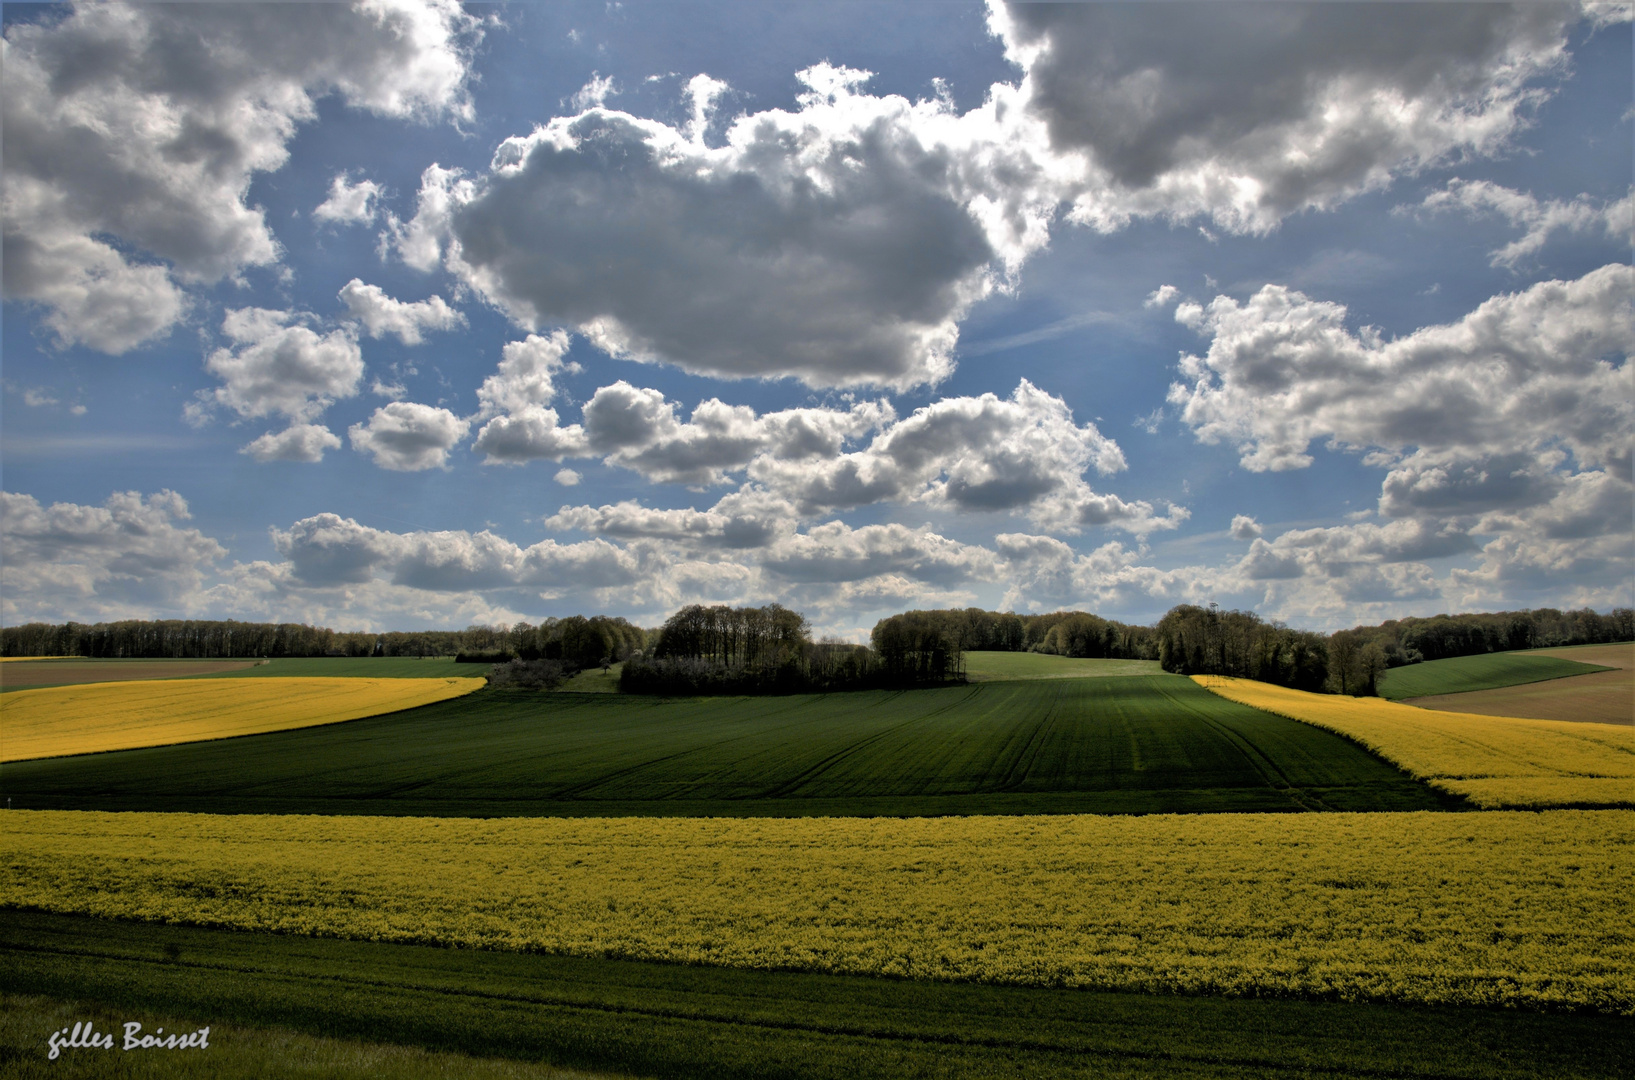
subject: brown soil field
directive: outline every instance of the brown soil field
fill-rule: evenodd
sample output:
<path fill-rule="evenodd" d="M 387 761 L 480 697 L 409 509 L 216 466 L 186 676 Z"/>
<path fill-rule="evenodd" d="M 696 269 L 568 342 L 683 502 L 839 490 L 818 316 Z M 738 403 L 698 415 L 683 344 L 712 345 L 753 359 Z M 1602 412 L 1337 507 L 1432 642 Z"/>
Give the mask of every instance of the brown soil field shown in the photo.
<path fill-rule="evenodd" d="M 1541 719 L 1635 725 L 1635 643 L 1534 650 L 1539 654 L 1621 669 L 1495 689 L 1409 699 L 1405 703 L 1425 708 L 1480 714 Z"/>
<path fill-rule="evenodd" d="M 85 660 L 17 660 L 0 665 L 0 688 L 13 689 L 135 680 L 176 678 L 236 670 L 254 666 L 254 660 Z"/>
<path fill-rule="evenodd" d="M 1635 668 L 1635 642 L 1529 650 L 1529 654 L 1541 655 L 1610 667 L 1629 669 Z"/>

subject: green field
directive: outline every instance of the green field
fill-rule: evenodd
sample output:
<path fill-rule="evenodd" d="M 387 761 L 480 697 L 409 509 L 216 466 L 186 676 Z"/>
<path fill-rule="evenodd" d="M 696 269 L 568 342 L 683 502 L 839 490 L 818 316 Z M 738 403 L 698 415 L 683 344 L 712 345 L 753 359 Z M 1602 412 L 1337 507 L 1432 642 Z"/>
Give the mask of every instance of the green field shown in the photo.
<path fill-rule="evenodd" d="M 990 683 L 929 690 L 773 697 L 665 699 L 607 694 L 547 694 L 496 690 L 382 717 L 242 738 L 9 764 L 0 783 L 17 808 L 222 812 L 492 816 L 682 815 L 761 816 L 1436 809 L 1448 805 L 1443 797 L 1336 734 L 1226 701 L 1177 675 Z"/>
<path fill-rule="evenodd" d="M 270 1025 L 316 1035 L 647 1076 L 687 1078 L 1136 1077 L 1394 1076 L 1454 1078 L 1621 1077 L 1635 1065 L 1635 1028 L 1626 1017 L 1534 1014 L 1511 1011 L 1126 994 L 736 970 L 227 932 L 0 911 L 0 991 L 98 1003 L 117 1014 L 169 1014 L 184 1032 L 200 1024 Z M 46 1063 L 40 1027 L 24 1045 L 0 1044 L 7 1076 L 112 1075 L 72 1071 L 73 1058 Z"/>
<path fill-rule="evenodd" d="M 266 664 L 244 670 L 196 677 L 203 678 L 285 677 L 363 677 L 386 678 L 481 677 L 487 674 L 492 664 L 456 663 L 452 657 L 359 657 L 353 658 L 331 657 L 277 658 Z"/>
<path fill-rule="evenodd" d="M 1612 669 L 1601 666 L 1541 655 L 1513 652 L 1485 654 L 1442 659 L 1391 669 L 1381 677 L 1378 686 L 1380 696 L 1392 700 L 1492 689 L 1550 680 Z"/>
<path fill-rule="evenodd" d="M 972 682 L 1095 677 L 1129 675 L 1158 675 L 1161 671 L 1157 661 L 1095 659 L 1077 659 L 1046 654 L 1015 652 L 972 651 L 964 653 L 967 678 Z"/>

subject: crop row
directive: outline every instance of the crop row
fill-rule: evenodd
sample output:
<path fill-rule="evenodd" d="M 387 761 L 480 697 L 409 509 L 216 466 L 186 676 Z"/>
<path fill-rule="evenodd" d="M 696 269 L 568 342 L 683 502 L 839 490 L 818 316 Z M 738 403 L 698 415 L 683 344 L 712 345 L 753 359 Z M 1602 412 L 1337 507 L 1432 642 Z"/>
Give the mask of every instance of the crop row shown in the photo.
<path fill-rule="evenodd" d="M 57 912 L 320 936 L 718 965 L 1061 987 L 1585 1009 L 1635 1015 L 1635 932 L 1626 898 L 1635 890 L 1635 811 L 913 819 L 435 819 L 12 811 L 1 839 L 0 905 Z"/>
<path fill-rule="evenodd" d="M 16 691 L 0 696 L 0 715 L 5 731 L 0 760 L 9 761 L 183 743 L 320 725 L 382 714 L 461 696 L 484 686 L 481 678 L 382 679 L 344 678 L 275 679 L 193 680 L 187 679 L 97 683 Z"/>
<path fill-rule="evenodd" d="M 1484 809 L 1582 806 L 1635 807 L 1635 729 L 1605 724 L 1485 716 L 1424 709 L 1378 699 L 1312 694 L 1252 681 L 1214 676 L 1198 676 L 1194 679 L 1226 699 L 1331 730 L 1355 740 L 1434 786 L 1465 797 Z"/>

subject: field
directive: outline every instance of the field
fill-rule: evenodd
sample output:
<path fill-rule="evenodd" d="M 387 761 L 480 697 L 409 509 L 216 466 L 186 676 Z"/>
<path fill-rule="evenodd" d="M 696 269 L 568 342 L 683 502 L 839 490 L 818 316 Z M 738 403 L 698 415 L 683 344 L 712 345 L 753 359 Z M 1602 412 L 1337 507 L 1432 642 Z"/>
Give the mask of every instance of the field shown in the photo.
<path fill-rule="evenodd" d="M 419 819 L 10 812 L 0 846 L 6 865 L 0 905 L 52 912 L 299 935 L 731 967 L 1066 988 L 1589 1010 L 1635 1016 L 1635 924 L 1626 901 L 1635 884 L 1635 812 L 986 817 L 923 819 Z"/>
<path fill-rule="evenodd" d="M 1597 665 L 1559 657 L 1516 652 L 1459 657 L 1437 660 L 1391 669 L 1381 677 L 1378 688 L 1380 696 L 1393 701 L 1506 687 L 1587 674 L 1608 669 Z"/>
<path fill-rule="evenodd" d="M 1635 725 L 1635 645 L 1624 643 L 1544 650 L 1514 655 L 1579 661 L 1612 669 L 1534 684 L 1416 698 L 1409 703 L 1431 709 L 1542 719 Z"/>
<path fill-rule="evenodd" d="M 1194 677 L 1225 698 L 1333 730 L 1354 739 L 1438 788 L 1467 797 L 1482 808 L 1537 808 L 1571 806 L 1635 806 L 1635 731 L 1611 725 L 1496 717 L 1433 711 L 1377 699 L 1311 694 L 1267 684 L 1215 676 Z"/>
<path fill-rule="evenodd" d="M 573 815 L 772 815 L 1350 810 L 1430 810 L 1456 803 L 1333 733 L 1223 700 L 1179 676 L 1020 681 L 931 690 L 751 698 L 662 699 L 606 694 L 545 694 L 494 690 L 396 715 L 257 736 L 252 742 L 206 743 L 14 764 L 5 770 L 4 793 L 20 808 L 471 816 Z M 273 680 L 238 680 L 234 685 L 269 686 Z"/>
<path fill-rule="evenodd" d="M 1156 675 L 1162 672 L 1157 661 L 1092 659 L 1078 659 L 1037 653 L 972 651 L 965 653 L 966 675 L 971 682 L 1094 677 L 1128 675 Z"/>
<path fill-rule="evenodd" d="M 175 678 L 252 669 L 259 663 L 253 660 L 105 660 L 8 658 L 8 662 L 0 665 L 0 690 L 93 683 L 97 682 Z"/>
<path fill-rule="evenodd" d="M 1019 1077 L 1212 1080 L 1310 1076 L 1435 1077 L 1444 1080 L 1532 1080 L 1537 1077 L 1623 1078 L 1635 1059 L 1635 1025 L 1618 1016 L 1137 994 L 812 975 L 316 939 L 0 911 L 0 987 L 24 984 L 51 998 L 0 996 L 0 1050 L 9 1075 L 29 1080 L 110 1075 L 89 1050 L 46 1062 L 39 1033 L 90 1018 L 103 1030 L 130 1018 L 183 1032 L 211 1022 L 215 1055 L 117 1075 L 171 1078 L 323 1076 L 332 1080 L 374 1080 L 378 1077 L 571 1080 L 537 1061 L 638 1075 L 743 1080 L 887 1080 Z"/>
<path fill-rule="evenodd" d="M 327 724 L 381 714 L 460 696 L 483 686 L 481 680 L 451 678 L 415 680 L 312 678 L 299 680 L 240 680 L 229 683 L 200 680 L 145 680 L 20 690 L 0 698 L 0 718 L 5 726 L 0 761 L 12 762 L 70 754 L 79 755 L 225 738 Z"/>

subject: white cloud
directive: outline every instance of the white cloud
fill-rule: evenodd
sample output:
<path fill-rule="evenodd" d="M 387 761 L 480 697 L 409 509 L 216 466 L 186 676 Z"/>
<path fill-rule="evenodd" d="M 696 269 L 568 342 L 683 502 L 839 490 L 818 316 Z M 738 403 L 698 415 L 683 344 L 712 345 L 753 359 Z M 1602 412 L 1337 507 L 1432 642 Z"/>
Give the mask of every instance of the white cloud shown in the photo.
<path fill-rule="evenodd" d="M 1233 517 L 1230 528 L 1230 534 L 1233 539 L 1242 540 L 1250 540 L 1260 537 L 1263 531 L 1262 526 L 1251 516 L 1239 514 Z"/>
<path fill-rule="evenodd" d="M 603 77 L 594 71 L 591 79 L 578 91 L 573 96 L 570 103 L 577 110 L 581 111 L 603 105 L 608 98 L 618 93 L 611 76 Z"/>
<path fill-rule="evenodd" d="M 313 424 L 293 424 L 281 432 L 264 434 L 239 451 L 263 462 L 284 461 L 313 463 L 321 461 L 326 450 L 341 448 L 342 441 L 325 427 Z"/>
<path fill-rule="evenodd" d="M 798 517 L 792 504 L 765 490 L 748 484 L 742 489 L 724 497 L 708 510 L 647 508 L 632 500 L 598 507 L 564 505 L 557 514 L 543 522 L 549 529 L 578 531 L 627 539 L 657 539 L 715 548 L 762 548 L 795 532 Z"/>
<path fill-rule="evenodd" d="M 423 330 L 450 330 L 466 324 L 464 314 L 450 307 L 440 296 L 435 295 L 424 301 L 404 302 L 388 296 L 380 287 L 363 283 L 360 279 L 354 278 L 341 288 L 339 295 L 351 317 L 361 322 L 371 338 L 380 338 L 393 333 L 406 345 L 421 344 Z"/>
<path fill-rule="evenodd" d="M 582 474 L 572 469 L 564 468 L 556 472 L 553 477 L 554 481 L 559 485 L 569 487 L 577 486 L 583 479 Z"/>
<path fill-rule="evenodd" d="M 317 220 L 341 224 L 370 224 L 375 220 L 383 192 L 379 185 L 369 180 L 361 180 L 355 184 L 351 183 L 346 173 L 340 173 L 333 178 L 328 198 L 314 209 L 313 215 Z"/>
<path fill-rule="evenodd" d="M 1503 149 L 1549 92 L 1545 82 L 1567 70 L 1567 30 L 1580 16 L 1568 5 L 1410 5 L 1391 8 L 1389 19 L 1367 5 L 1317 4 L 1237 5 L 1215 4 L 993 4 L 989 22 L 1026 73 L 1026 107 L 1046 123 L 1056 153 L 1082 155 L 1083 171 L 1072 217 L 1100 229 L 1120 228 L 1131 216 L 1164 215 L 1177 220 L 1202 215 L 1231 232 L 1266 232 L 1291 212 L 1328 208 L 1365 190 L 1384 187 L 1395 177 L 1467 155 L 1488 155 Z"/>
<path fill-rule="evenodd" d="M 797 408 L 759 415 L 747 406 L 730 406 L 714 398 L 699 403 L 686 423 L 678 419 L 676 406 L 655 389 L 638 388 L 622 381 L 599 389 L 583 409 L 584 428 L 589 450 L 607 454 L 606 463 L 636 470 L 649 480 L 703 486 L 722 482 L 729 473 L 744 468 L 760 457 L 791 463 L 838 454 L 846 442 L 881 427 L 895 418 L 886 402 L 860 402 L 844 410 L 828 408 Z"/>
<path fill-rule="evenodd" d="M 78 5 L 60 16 L 6 28 L 4 116 L 6 171 L 4 201 L 5 295 L 46 306 L 46 322 L 63 344 L 79 343 L 117 354 L 160 336 L 187 312 L 184 285 L 217 281 L 248 267 L 275 264 L 281 252 L 261 209 L 244 202 L 254 174 L 281 168 L 297 125 L 316 116 L 315 99 L 336 92 L 352 106 L 403 119 L 470 114 L 465 94 L 467 47 L 479 25 L 451 0 L 417 3 L 365 0 L 355 5 L 318 4 L 294 20 L 278 5 Z"/>
<path fill-rule="evenodd" d="M 489 420 L 479 431 L 474 443 L 474 449 L 485 455 L 484 464 L 521 465 L 533 460 L 548 459 L 559 461 L 566 457 L 586 457 L 587 449 L 583 429 L 578 424 L 561 427 L 556 410 L 534 405 L 529 405 L 506 415 Z"/>
<path fill-rule="evenodd" d="M 563 361 L 570 346 L 569 336 L 560 330 L 545 336 L 531 334 L 524 340 L 507 343 L 502 349 L 502 359 L 495 374 L 488 377 L 477 391 L 481 407 L 480 414 L 485 417 L 521 411 L 532 405 L 549 405 L 556 394 L 553 378 L 560 370 L 576 374 L 580 369 L 578 364 Z"/>
<path fill-rule="evenodd" d="M 890 574 L 942 586 L 964 584 L 992 571 L 995 564 L 993 553 L 984 548 L 951 540 L 925 528 L 915 529 L 898 524 L 872 525 L 854 528 L 840 521 L 833 521 L 781 540 L 762 556 L 762 565 L 778 577 L 794 582 L 820 584 L 866 581 Z"/>
<path fill-rule="evenodd" d="M 1472 214 L 1496 213 L 1515 226 L 1526 227 L 1525 236 L 1491 252 L 1491 265 L 1509 267 L 1539 253 L 1554 232 L 1599 233 L 1626 244 L 1635 243 L 1635 194 L 1610 202 L 1581 195 L 1571 201 L 1553 200 L 1540 201 L 1535 196 L 1486 181 L 1465 181 L 1455 177 L 1444 190 L 1427 196 L 1420 206 L 1429 211 L 1460 209 Z"/>
<path fill-rule="evenodd" d="M 1173 285 L 1165 284 L 1150 293 L 1142 305 L 1147 308 L 1156 308 L 1165 306 L 1179 294 L 1179 289 Z"/>
<path fill-rule="evenodd" d="M 219 544 L 195 529 L 177 525 L 190 517 L 185 499 L 169 490 L 144 497 L 136 492 L 115 493 L 101 507 L 66 503 L 43 506 L 30 495 L 0 491 L 0 536 L 6 555 L 1 571 L 4 622 L 10 626 L 37 619 L 53 621 L 135 617 L 146 618 L 184 606 L 203 584 L 205 572 L 227 552 Z"/>
<path fill-rule="evenodd" d="M 688 84 L 695 115 L 682 129 L 598 106 L 502 142 L 486 175 L 473 179 L 436 167 L 426 171 L 415 221 L 396 227 L 398 249 L 409 264 L 427 269 L 446 249 L 449 266 L 525 327 L 547 322 L 571 325 L 615 357 L 671 362 L 693 372 L 728 377 L 790 375 L 816 386 L 875 385 L 903 388 L 938 381 L 950 371 L 959 318 L 1045 241 L 1057 198 L 1034 182 L 1048 167 L 1025 144 L 1042 144 L 1043 133 L 996 99 L 974 112 L 957 116 L 946 102 L 871 96 L 860 90 L 867 74 L 822 64 L 798 74 L 808 88 L 795 111 L 771 110 L 740 116 L 728 124 L 721 147 L 707 146 L 700 135 L 721 84 L 702 76 Z"/>
<path fill-rule="evenodd" d="M 1382 464 L 1416 448 L 1415 465 L 1563 447 L 1583 466 L 1606 466 L 1627 480 L 1635 434 L 1635 403 L 1628 360 L 1635 347 L 1635 270 L 1611 264 L 1573 281 L 1544 281 L 1518 293 L 1495 296 L 1456 323 L 1424 328 L 1389 342 L 1368 328 L 1355 334 L 1344 328 L 1345 307 L 1315 300 L 1283 287 L 1267 285 L 1244 305 L 1224 296 L 1214 299 L 1198 325 L 1213 337 L 1208 355 L 1183 357 L 1184 382 L 1172 385 L 1170 397 L 1203 442 L 1234 442 L 1245 467 L 1256 472 L 1308 466 L 1310 440 L 1326 437 L 1341 447 L 1382 449 Z"/>
<path fill-rule="evenodd" d="M 578 587 L 599 588 L 628 584 L 636 580 L 641 565 L 634 555 L 599 539 L 563 546 L 549 539 L 524 549 L 489 532 L 425 531 L 403 534 L 374 529 L 329 512 L 295 522 L 290 529 L 273 531 L 274 547 L 290 562 L 293 579 L 307 586 L 320 587 L 355 584 L 377 579 L 417 589 L 444 591 Z"/>
<path fill-rule="evenodd" d="M 187 411 L 191 420 L 202 421 L 212 405 L 222 405 L 249 419 L 280 413 L 293 421 L 311 421 L 337 399 L 355 396 L 364 370 L 361 351 L 351 335 L 343 329 L 320 335 L 298 321 L 304 317 L 292 312 L 257 308 L 229 309 L 221 327 L 236 346 L 215 350 L 206 361 L 205 368 L 225 383 L 214 391 L 202 391 Z"/>
<path fill-rule="evenodd" d="M 1094 493 L 1081 476 L 1091 466 L 1104 475 L 1126 468 L 1122 450 L 1092 424 L 1077 426 L 1063 400 L 1022 380 L 1008 400 L 992 394 L 942 399 L 883 429 L 865 449 L 811 461 L 791 461 L 768 454 L 757 458 L 748 469 L 750 477 L 797 504 L 804 515 L 877 503 L 918 501 L 964 511 L 1023 511 L 1046 526 L 1074 532 L 1086 526 L 1113 524 L 1138 532 L 1175 527 L 1187 512 L 1175 507 L 1167 518 L 1155 515 L 1152 505 Z"/>
<path fill-rule="evenodd" d="M 394 471 L 421 471 L 445 466 L 449 451 L 463 439 L 469 431 L 470 423 L 446 409 L 411 402 L 393 402 L 375 410 L 368 422 L 351 425 L 348 436 L 355 451 L 371 454 L 377 466 Z"/>

